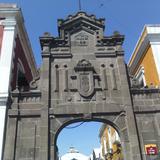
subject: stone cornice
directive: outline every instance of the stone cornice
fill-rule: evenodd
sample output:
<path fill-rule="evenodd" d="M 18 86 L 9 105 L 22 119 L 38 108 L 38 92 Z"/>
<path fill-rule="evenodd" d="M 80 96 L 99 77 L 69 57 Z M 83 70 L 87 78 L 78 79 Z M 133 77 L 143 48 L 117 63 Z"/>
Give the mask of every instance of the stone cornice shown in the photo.
<path fill-rule="evenodd" d="M 58 54 L 54 53 L 52 54 L 52 58 L 72 58 L 73 55 L 70 53 L 56 53 Z"/>
<path fill-rule="evenodd" d="M 40 117 L 41 115 L 41 109 L 35 109 L 29 110 L 25 109 L 23 110 L 13 109 L 9 109 L 8 112 L 8 116 L 11 117 L 20 117 L 18 116 L 25 117 Z"/>
<path fill-rule="evenodd" d="M 110 53 L 112 52 L 95 52 L 95 56 L 98 58 L 109 57 L 116 57 L 117 56 L 116 52 Z"/>
<path fill-rule="evenodd" d="M 111 45 L 122 45 L 124 41 L 125 36 L 123 35 L 117 34 L 119 35 L 114 35 L 106 37 L 105 36 L 102 40 L 104 46 L 105 44 L 108 45 L 106 44 Z"/>
<path fill-rule="evenodd" d="M 78 20 L 81 19 L 82 19 L 91 23 L 97 25 L 101 27 L 104 27 L 104 23 L 105 19 L 102 18 L 98 19 L 93 15 L 87 15 L 87 13 L 83 12 L 78 12 L 77 14 L 73 15 L 69 15 L 67 19 L 63 20 L 65 19 L 59 19 L 58 22 L 58 26 L 61 27 L 62 27 L 67 24 L 73 23 L 73 22 Z"/>
<path fill-rule="evenodd" d="M 21 92 L 13 91 L 11 94 L 12 97 L 18 97 L 20 95 L 22 97 L 41 97 L 41 91 L 37 90 L 31 91 L 33 90 L 26 92 Z"/>
<path fill-rule="evenodd" d="M 136 94 L 149 94 L 156 93 L 160 93 L 160 89 L 158 88 L 145 88 L 139 89 L 131 88 L 131 94 L 135 95 Z"/>
<path fill-rule="evenodd" d="M 159 113 L 160 112 L 160 108 L 157 106 L 147 106 L 147 104 L 144 108 L 144 106 L 134 106 L 134 113 L 139 114 L 148 114 Z"/>

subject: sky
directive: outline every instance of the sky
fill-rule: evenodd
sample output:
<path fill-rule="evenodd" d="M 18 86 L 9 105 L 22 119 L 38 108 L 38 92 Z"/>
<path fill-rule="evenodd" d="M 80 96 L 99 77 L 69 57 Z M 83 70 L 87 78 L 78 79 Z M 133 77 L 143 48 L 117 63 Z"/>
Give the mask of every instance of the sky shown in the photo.
<path fill-rule="evenodd" d="M 74 123 L 68 126 L 61 131 L 58 137 L 57 141 L 57 145 L 59 149 L 59 151 L 60 157 L 68 152 L 70 147 L 73 147 L 81 153 L 87 156 L 89 156 L 92 152 L 94 148 L 100 148 L 100 143 L 99 134 L 100 128 L 102 125 L 102 123 L 98 122 L 83 122 L 85 123 L 80 122 L 78 123 Z"/>
<path fill-rule="evenodd" d="M 94 14 L 98 18 L 106 18 L 105 24 L 106 26 L 104 34 L 106 36 L 112 35 L 113 31 L 118 31 L 125 36 L 125 40 L 123 46 L 125 53 L 125 59 L 126 63 L 127 63 L 132 53 L 140 35 L 145 24 L 160 24 L 160 0 L 81 0 L 82 6 L 82 10 L 90 14 Z M 78 0 L 1 0 L 1 2 L 17 3 L 19 7 L 21 7 L 25 22 L 26 29 L 29 37 L 38 67 L 42 64 L 41 56 L 41 52 L 39 40 L 39 37 L 43 35 L 44 32 L 50 32 L 54 37 L 58 37 L 57 26 L 57 19 L 60 18 L 65 19 L 68 15 L 72 14 L 76 14 L 79 10 L 78 4 Z M 90 123 L 89 126 L 85 123 L 79 127 L 70 131 L 74 133 L 72 135 L 69 130 L 65 129 L 59 134 L 58 144 L 62 146 L 58 148 L 64 148 L 68 141 L 72 139 L 69 145 L 76 145 L 75 147 L 85 154 L 89 154 L 90 151 L 88 151 L 91 143 L 94 148 L 94 145 L 89 138 L 96 137 L 94 143 L 98 144 L 98 133 L 100 125 L 99 123 Z M 90 142 L 85 143 L 84 134 Z M 62 153 L 69 150 L 67 145 L 65 150 L 63 149 Z M 76 139 L 81 136 L 80 141 Z M 76 133 L 81 133 L 81 135 L 77 135 Z M 82 146 L 85 145 L 89 144 L 89 146 Z"/>
<path fill-rule="evenodd" d="M 81 0 L 82 5 L 82 10 L 90 14 L 95 14 L 97 18 L 102 18 L 102 17 L 106 19 L 106 24 L 105 35 L 111 35 L 115 31 L 119 31 L 120 33 L 125 35 L 125 40 L 123 46 L 125 53 L 125 59 L 126 63 L 127 63 L 131 55 L 140 35 L 145 24 L 160 24 L 160 0 Z M 5 2 L 16 3 L 21 7 L 23 14 L 27 31 L 29 36 L 38 67 L 42 64 L 41 57 L 41 52 L 39 40 L 39 37 L 43 35 L 44 32 L 50 32 L 54 37 L 58 37 L 57 28 L 57 18 L 66 18 L 70 14 L 74 14 L 79 11 L 78 2 L 80 0 L 1 0 L 1 2 Z"/>

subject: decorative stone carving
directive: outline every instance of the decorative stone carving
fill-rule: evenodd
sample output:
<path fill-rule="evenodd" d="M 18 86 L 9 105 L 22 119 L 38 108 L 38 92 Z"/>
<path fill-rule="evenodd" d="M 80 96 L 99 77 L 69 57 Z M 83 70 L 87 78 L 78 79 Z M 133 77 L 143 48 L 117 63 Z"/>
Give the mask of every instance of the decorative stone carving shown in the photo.
<path fill-rule="evenodd" d="M 77 67 L 76 65 L 75 70 L 78 74 L 78 91 L 81 96 L 86 98 L 90 96 L 94 93 L 95 89 L 94 84 L 94 80 L 93 73 L 94 69 L 90 62 L 84 59 L 82 59 L 82 60 L 78 62 Z"/>
<path fill-rule="evenodd" d="M 32 80 L 34 81 L 31 81 L 29 85 L 31 89 L 36 89 L 37 87 L 37 85 L 36 80 Z"/>
<path fill-rule="evenodd" d="M 131 87 L 134 88 L 140 88 L 138 81 L 135 77 L 130 77 L 131 82 L 130 80 L 131 83 Z"/>
<path fill-rule="evenodd" d="M 36 78 L 32 80 L 29 84 L 31 90 L 37 89 L 38 85 L 37 82 L 40 78 L 39 74 L 40 76 L 40 70 L 38 70 L 38 75 L 39 76 L 35 77 Z"/>

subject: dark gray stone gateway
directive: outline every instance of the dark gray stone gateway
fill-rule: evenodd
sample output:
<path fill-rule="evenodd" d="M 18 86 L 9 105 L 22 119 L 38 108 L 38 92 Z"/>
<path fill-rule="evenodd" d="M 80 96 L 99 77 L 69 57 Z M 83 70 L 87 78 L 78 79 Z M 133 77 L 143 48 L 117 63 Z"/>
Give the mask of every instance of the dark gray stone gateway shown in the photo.
<path fill-rule="evenodd" d="M 104 19 L 98 19 L 93 15 L 88 15 L 84 12 L 79 12 L 75 15 L 70 15 L 66 20 L 58 19 L 58 25 L 59 37 L 52 37 L 49 33 L 45 33 L 40 39 L 43 62 L 40 72 L 40 80 L 36 79 L 31 83 L 29 91 L 17 90 L 11 93 L 10 107 L 8 111 L 8 118 L 6 130 L 6 137 L 4 155 L 4 160 L 56 160 L 58 150 L 56 143 L 58 135 L 65 126 L 74 122 L 85 121 L 100 121 L 111 125 L 118 131 L 121 139 L 124 156 L 124 160 L 145 160 L 150 158 L 146 156 L 144 145 L 149 144 L 156 144 L 159 148 L 160 140 L 160 127 L 159 123 L 160 117 L 160 106 L 159 89 L 140 89 L 131 83 L 129 78 L 124 60 L 124 53 L 122 46 L 124 36 L 116 32 L 111 36 L 104 36 Z M 158 155 L 151 157 L 157 159 Z"/>

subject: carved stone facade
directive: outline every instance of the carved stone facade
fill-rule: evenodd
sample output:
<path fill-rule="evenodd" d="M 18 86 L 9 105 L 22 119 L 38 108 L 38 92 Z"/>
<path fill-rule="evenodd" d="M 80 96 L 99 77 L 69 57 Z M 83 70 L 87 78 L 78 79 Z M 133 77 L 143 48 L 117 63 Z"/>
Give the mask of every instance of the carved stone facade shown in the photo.
<path fill-rule="evenodd" d="M 125 36 L 116 33 L 111 36 L 104 36 L 104 19 L 98 19 L 92 15 L 90 16 L 83 12 L 79 12 L 75 15 L 71 16 L 64 20 L 58 20 L 59 37 L 52 37 L 49 33 L 45 33 L 40 39 L 43 62 L 40 72 L 41 78 L 35 82 L 38 87 L 33 88 L 27 92 L 22 92 L 15 90 L 12 94 L 12 102 L 8 114 L 8 120 L 4 160 L 27 160 L 31 159 L 40 160 L 57 160 L 57 148 L 56 144 L 58 135 L 63 128 L 69 124 L 81 121 L 99 121 L 109 124 L 117 130 L 120 136 L 125 160 L 147 160 L 144 149 L 144 143 L 153 142 L 159 144 L 159 137 L 160 129 L 158 125 L 160 106 L 159 90 L 139 89 L 131 88 L 126 67 L 124 60 L 124 53 L 122 45 Z M 153 124 L 158 126 L 153 128 Z M 151 136 L 150 132 L 154 133 Z"/>

